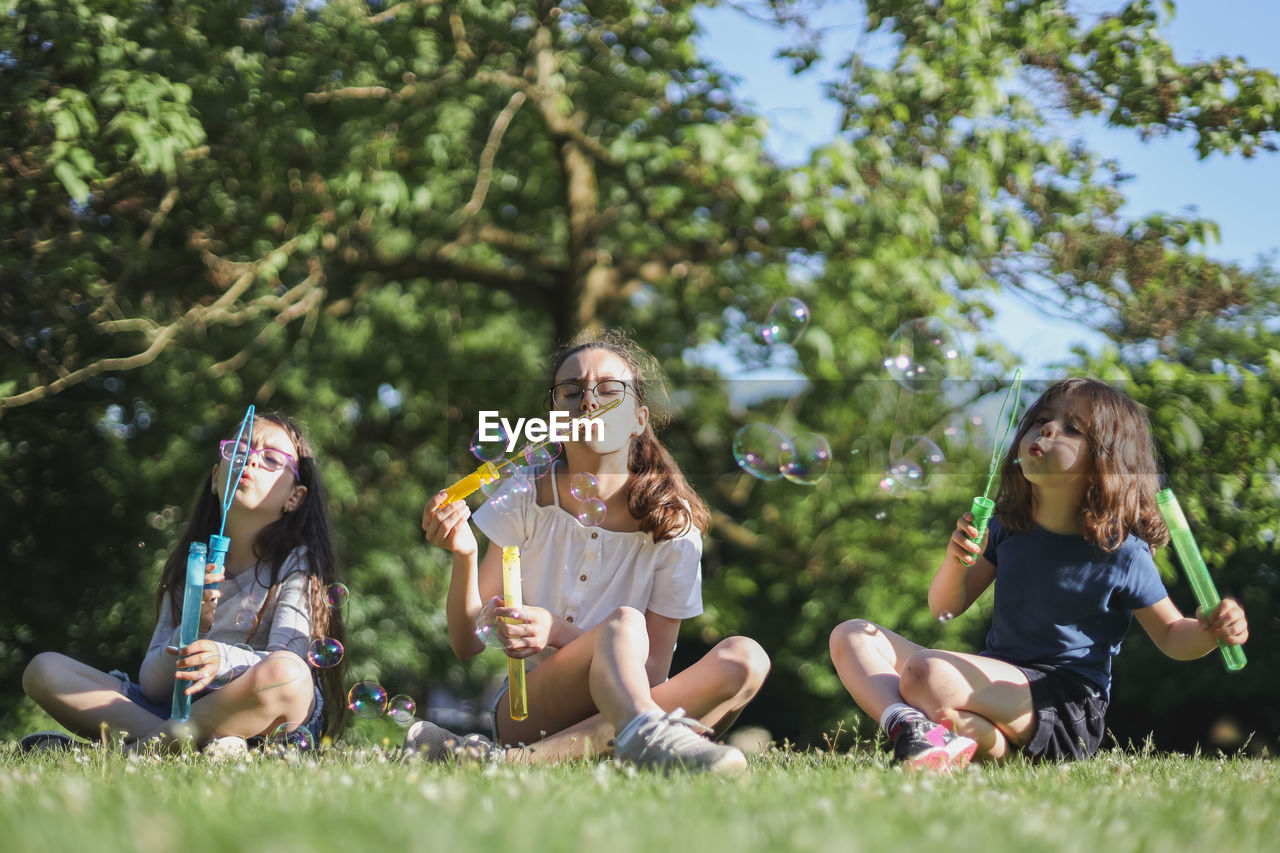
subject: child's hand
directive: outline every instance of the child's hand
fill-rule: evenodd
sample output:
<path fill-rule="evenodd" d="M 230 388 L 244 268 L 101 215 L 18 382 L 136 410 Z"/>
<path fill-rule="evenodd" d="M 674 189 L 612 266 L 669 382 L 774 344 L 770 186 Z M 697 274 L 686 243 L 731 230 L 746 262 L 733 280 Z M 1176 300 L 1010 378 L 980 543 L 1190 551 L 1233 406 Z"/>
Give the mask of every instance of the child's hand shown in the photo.
<path fill-rule="evenodd" d="M 168 647 L 167 651 L 177 657 L 175 678 L 195 682 L 184 691 L 190 696 L 207 686 L 218 674 L 221 662 L 217 644 L 208 639 L 199 639 L 183 648 Z"/>
<path fill-rule="evenodd" d="M 1229 645 L 1241 645 L 1247 641 L 1249 635 L 1247 621 L 1243 608 L 1234 600 L 1229 598 L 1222 600 L 1212 612 L 1206 616 L 1202 609 L 1197 609 L 1197 618 L 1203 628 L 1216 640 L 1220 639 Z"/>
<path fill-rule="evenodd" d="M 957 520 L 956 529 L 952 535 L 947 548 L 947 555 L 954 558 L 966 567 L 973 565 L 977 555 L 982 552 L 981 544 L 971 540 L 978 537 L 978 530 L 972 525 L 973 517 L 970 512 L 966 512 Z M 983 536 L 985 540 L 985 531 Z"/>
<path fill-rule="evenodd" d="M 202 597 L 201 612 L 198 631 L 203 634 L 210 630 L 214 620 L 218 601 L 222 596 L 221 590 L 216 588 L 210 588 L 210 585 L 220 583 L 225 577 L 222 569 L 213 563 L 207 564 Z"/>
<path fill-rule="evenodd" d="M 468 521 L 471 514 L 469 508 L 462 499 L 443 505 L 446 492 L 442 490 L 432 497 L 424 510 L 422 526 L 429 542 L 460 555 L 472 555 L 477 553 L 478 548 L 475 536 Z"/>
<path fill-rule="evenodd" d="M 505 640 L 505 652 L 510 658 L 523 659 L 535 655 L 548 646 L 552 622 L 551 614 L 543 608 L 534 606 L 510 609 L 500 608 L 497 613 L 516 619 L 514 623 L 498 623 Z"/>

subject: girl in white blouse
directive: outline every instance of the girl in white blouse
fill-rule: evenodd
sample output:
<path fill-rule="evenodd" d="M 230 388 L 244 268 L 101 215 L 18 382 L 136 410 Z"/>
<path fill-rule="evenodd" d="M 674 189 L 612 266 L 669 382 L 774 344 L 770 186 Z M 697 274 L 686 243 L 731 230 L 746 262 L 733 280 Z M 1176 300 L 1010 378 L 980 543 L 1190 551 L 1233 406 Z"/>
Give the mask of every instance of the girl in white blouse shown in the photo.
<path fill-rule="evenodd" d="M 479 755 L 495 760 L 548 761 L 610 753 L 643 766 L 736 774 L 747 766 L 740 750 L 713 742 L 759 690 L 770 664 L 759 644 L 743 636 L 725 639 L 690 667 L 668 678 L 681 620 L 701 614 L 701 535 L 710 515 L 655 434 L 645 390 L 658 377 L 651 358 L 624 335 L 614 332 L 569 345 L 553 360 L 551 407 L 583 416 L 621 398 L 621 404 L 601 415 L 604 435 L 565 444 L 563 456 L 529 493 L 498 510 L 491 501 L 476 511 L 475 521 L 490 543 L 481 561 L 466 502 L 444 503 L 444 491 L 433 497 L 424 511 L 423 527 L 429 541 L 453 552 L 453 568 L 446 609 L 451 646 L 460 658 L 468 659 L 486 648 L 474 631 L 482 608 L 513 621 L 496 623 L 508 656 L 536 665 L 527 675 L 528 718 L 514 722 L 501 701 L 495 719 L 496 748 L 478 734 L 463 739 L 424 720 L 413 724 L 406 739 L 405 753 L 440 760 Z M 502 607 L 501 549 L 512 544 L 521 548 L 525 607 Z M 606 513 L 598 527 L 579 522 L 585 503 L 574 496 L 569 481 L 578 473 L 594 474 Z"/>
<path fill-rule="evenodd" d="M 243 751 L 245 738 L 304 730 L 290 742 L 313 745 L 322 734 L 337 735 L 344 720 L 341 665 L 314 672 L 308 663 L 308 647 L 318 638 L 345 640 L 340 612 L 327 606 L 326 589 L 337 581 L 325 495 L 311 448 L 297 425 L 281 415 L 258 415 L 250 438 L 219 442 L 219 459 L 200 490 L 187 528 L 164 567 L 157 596 L 158 620 L 136 684 L 121 671 L 103 672 L 59 653 L 37 654 L 23 674 L 25 692 L 69 731 L 90 738 L 120 736 L 130 748 L 152 741 L 164 750 L 219 740 L 223 752 Z M 199 639 L 183 648 L 176 648 L 189 545 L 218 532 L 227 467 L 237 452 L 248 455 L 228 511 L 224 533 L 231 541 L 223 572 L 210 565 L 202 604 Z M 175 679 L 191 683 L 185 690 L 193 699 L 187 723 L 169 720 Z M 43 733 L 26 738 L 45 747 L 70 744 L 65 734 Z"/>

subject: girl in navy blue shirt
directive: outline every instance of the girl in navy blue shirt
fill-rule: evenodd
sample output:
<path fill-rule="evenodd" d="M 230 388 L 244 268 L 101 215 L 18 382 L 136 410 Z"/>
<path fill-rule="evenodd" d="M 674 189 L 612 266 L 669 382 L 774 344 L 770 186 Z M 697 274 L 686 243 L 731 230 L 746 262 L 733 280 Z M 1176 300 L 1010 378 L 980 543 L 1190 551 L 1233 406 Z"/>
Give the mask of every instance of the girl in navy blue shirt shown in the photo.
<path fill-rule="evenodd" d="M 1124 393 L 1095 379 L 1075 378 L 1054 383 L 1029 409 L 1003 462 L 996 511 L 983 547 L 968 512 L 960 518 L 929 589 L 929 608 L 938 619 L 963 613 L 994 582 L 994 611 L 985 651 L 977 655 L 927 649 L 866 620 L 852 620 L 837 626 L 830 639 L 836 672 L 858 705 L 879 721 L 894 743 L 894 761 L 908 766 L 936 769 L 963 767 L 971 758 L 1003 760 L 1019 751 L 1038 759 L 1085 758 L 1095 754 L 1103 738 L 1110 687 L 1110 664 L 1134 616 L 1163 653 L 1178 660 L 1198 658 L 1214 649 L 1218 640 L 1242 645 L 1249 635 L 1241 606 L 1228 598 L 1210 613 L 1184 617 L 1166 594 L 1150 552 L 1170 539 L 1155 503 L 1158 477 L 1150 429 L 1143 409 Z"/>

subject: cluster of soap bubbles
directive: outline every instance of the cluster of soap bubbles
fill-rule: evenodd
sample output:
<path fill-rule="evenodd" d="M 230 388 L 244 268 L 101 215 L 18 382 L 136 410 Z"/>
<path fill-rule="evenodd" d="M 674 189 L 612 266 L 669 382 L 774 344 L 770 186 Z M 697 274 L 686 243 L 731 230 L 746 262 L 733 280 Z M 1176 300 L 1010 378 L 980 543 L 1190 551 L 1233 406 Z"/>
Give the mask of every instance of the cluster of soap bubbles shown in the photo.
<path fill-rule="evenodd" d="M 816 433 L 805 433 L 789 436 L 769 424 L 758 422 L 745 425 L 735 435 L 732 447 L 735 460 L 742 469 L 753 476 L 766 481 L 783 479 L 802 484 L 813 484 L 823 479 L 830 470 L 832 455 L 830 444 L 824 436 Z"/>
<path fill-rule="evenodd" d="M 510 513 L 533 492 L 535 481 L 549 472 L 554 461 L 561 452 L 560 444 L 553 442 L 525 445 L 508 458 L 504 457 L 509 441 L 507 431 L 500 426 L 493 429 L 497 438 L 483 438 L 480 429 L 474 434 L 470 446 L 471 453 L 479 460 L 492 463 L 498 468 L 499 478 L 481 484 L 481 490 L 495 510 L 504 513 Z"/>
<path fill-rule="evenodd" d="M 385 714 L 400 725 L 409 725 L 417 711 L 416 702 L 409 696 L 401 694 L 389 698 L 388 692 L 378 681 L 362 680 L 351 687 L 347 696 L 347 704 L 350 711 L 357 716 L 364 719 L 374 719 Z"/>
<path fill-rule="evenodd" d="M 882 366 L 902 389 L 915 394 L 940 391 L 942 381 L 958 374 L 966 358 L 957 333 L 938 317 L 922 317 L 902 323 L 888 339 Z M 784 479 L 803 484 L 817 483 L 829 472 L 833 460 L 830 442 L 820 433 L 789 435 L 766 423 L 752 423 L 742 427 L 733 438 L 733 458 L 743 470 L 762 480 Z M 875 464 L 881 491 L 895 495 L 928 489 L 940 481 L 946 461 L 942 448 L 929 435 L 910 435 L 896 440 L 885 461 L 872 463 L 867 447 L 855 440 L 851 453 L 855 467 Z M 758 334 L 768 344 L 793 344 L 800 338 L 810 322 L 810 311 L 802 300 L 790 296 L 773 304 Z"/>
<path fill-rule="evenodd" d="M 570 482 L 570 495 L 582 504 L 576 516 L 579 522 L 585 526 L 598 526 L 603 523 L 607 510 L 605 503 L 598 496 L 598 481 L 595 475 L 589 472 L 579 472 L 572 475 Z"/>

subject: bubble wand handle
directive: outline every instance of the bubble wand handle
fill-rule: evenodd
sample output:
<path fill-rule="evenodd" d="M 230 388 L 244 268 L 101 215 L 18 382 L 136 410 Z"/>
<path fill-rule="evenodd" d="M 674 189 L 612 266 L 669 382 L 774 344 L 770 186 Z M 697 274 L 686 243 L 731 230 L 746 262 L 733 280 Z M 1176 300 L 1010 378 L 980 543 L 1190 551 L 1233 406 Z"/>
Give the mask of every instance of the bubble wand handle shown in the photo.
<path fill-rule="evenodd" d="M 204 543 L 192 542 L 189 549 L 179 630 L 178 648 L 184 648 L 197 640 L 207 558 L 207 549 Z M 181 722 L 188 720 L 190 715 L 191 697 L 185 691 L 192 683 L 175 677 L 170 719 Z"/>
<path fill-rule="evenodd" d="M 255 418 L 255 407 L 251 404 L 246 411 L 236 435 L 233 452 L 222 492 L 221 521 L 218 534 L 211 536 L 208 548 L 210 561 L 216 564 L 219 569 L 223 567 L 230 542 L 229 537 L 224 536 L 226 519 L 242 474 L 247 462 L 249 454 L 240 452 L 241 442 L 251 442 L 253 425 Z M 212 583 L 208 587 L 216 589 L 220 584 Z"/>
<path fill-rule="evenodd" d="M 522 596 L 520 551 L 518 546 L 507 546 L 502 549 L 502 569 L 504 606 L 512 608 L 523 607 Z M 524 659 L 507 658 L 509 688 L 508 693 L 511 720 L 520 721 L 528 717 Z"/>
<path fill-rule="evenodd" d="M 448 487 L 442 505 L 466 498 L 484 485 L 501 477 L 500 469 L 511 463 L 506 458 L 495 461 L 486 461 L 469 474 Z M 595 418 L 616 407 L 622 403 L 621 398 L 588 413 L 587 418 Z M 529 452 L 543 448 L 554 442 L 549 439 L 527 448 Z"/>
<path fill-rule="evenodd" d="M 1218 606 L 1221 600 L 1176 496 L 1171 489 L 1163 489 L 1156 495 L 1157 506 L 1169 530 L 1173 546 L 1200 607 L 1207 615 Z M 1248 662 L 1243 649 L 1240 645 L 1229 645 L 1219 638 L 1218 645 L 1226 668 L 1231 671 L 1239 671 Z"/>
<path fill-rule="evenodd" d="M 973 517 L 973 525 L 978 531 L 977 537 L 970 537 L 973 542 L 978 543 L 982 541 L 995 508 L 995 504 L 991 497 L 991 492 L 998 470 L 1002 449 L 1016 422 L 1016 417 L 1022 382 L 1022 371 L 1019 367 L 1015 372 L 1011 386 L 1004 399 L 997 415 L 997 422 L 1004 425 L 1002 430 L 993 448 L 988 470 L 988 478 L 982 495 L 974 497 L 970 511 Z M 1009 417 L 1006 422 L 1003 417 L 1007 406 L 1009 410 Z"/>

